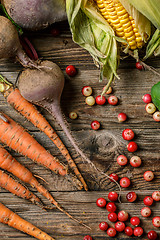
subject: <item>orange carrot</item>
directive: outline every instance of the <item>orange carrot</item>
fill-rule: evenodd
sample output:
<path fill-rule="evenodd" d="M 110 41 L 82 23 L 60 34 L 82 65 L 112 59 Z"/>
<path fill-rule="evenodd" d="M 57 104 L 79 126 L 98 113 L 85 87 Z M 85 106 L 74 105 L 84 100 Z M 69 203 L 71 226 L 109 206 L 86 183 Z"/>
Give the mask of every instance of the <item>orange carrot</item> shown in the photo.
<path fill-rule="evenodd" d="M 0 85 L 1 86 L 0 91 L 2 92 L 8 103 L 20 113 L 24 116 L 38 128 L 46 134 L 53 142 L 61 152 L 62 154 L 66 159 L 67 160 L 70 167 L 74 172 L 77 177 L 81 182 L 82 183 L 85 190 L 87 191 L 88 189 L 87 185 L 84 179 L 78 169 L 76 165 L 65 146 L 59 137 L 51 126 L 47 121 L 40 113 L 33 104 L 32 104 L 22 97 L 19 90 L 17 88 L 13 88 L 12 84 L 11 84 L 5 79 L 1 76 Z"/>
<path fill-rule="evenodd" d="M 0 204 L 0 222 L 8 225 L 23 232 L 28 234 L 29 235 L 41 240 L 56 240 L 50 236 L 46 233 L 42 231 L 27 221 L 22 218 L 18 215 L 6 207 L 1 203 Z"/>
<path fill-rule="evenodd" d="M 34 188 L 36 188 L 39 193 L 40 193 L 46 198 L 53 204 L 62 212 L 64 213 L 70 218 L 86 227 L 90 229 L 89 227 L 84 224 L 73 217 L 60 206 L 60 205 L 52 196 L 37 180 L 30 171 L 21 164 L 7 152 L 4 148 L 0 146 L 0 168 L 4 169 L 13 174 L 17 177 L 22 181 L 29 184 Z"/>

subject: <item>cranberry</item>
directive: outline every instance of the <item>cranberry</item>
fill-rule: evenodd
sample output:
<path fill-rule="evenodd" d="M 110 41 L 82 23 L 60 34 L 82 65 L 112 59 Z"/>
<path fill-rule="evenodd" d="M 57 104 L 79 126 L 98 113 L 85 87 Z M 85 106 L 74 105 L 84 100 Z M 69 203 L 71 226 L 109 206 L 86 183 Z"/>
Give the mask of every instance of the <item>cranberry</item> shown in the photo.
<path fill-rule="evenodd" d="M 131 227 L 127 226 L 124 231 L 126 232 L 124 233 L 128 236 L 132 236 L 133 234 L 133 229 Z"/>
<path fill-rule="evenodd" d="M 111 85 L 105 93 L 106 94 L 108 94 L 112 93 L 112 88 Z"/>
<path fill-rule="evenodd" d="M 122 212 L 121 210 L 118 214 L 118 220 L 123 222 L 128 220 L 129 215 L 128 214 L 128 213 L 122 210 Z"/>
<path fill-rule="evenodd" d="M 108 225 L 107 222 L 101 222 L 99 225 L 100 230 L 105 231 L 108 229 Z"/>
<path fill-rule="evenodd" d="M 124 188 L 125 188 L 129 187 L 131 183 L 129 178 L 125 177 L 121 178 L 120 182 L 120 186 Z"/>
<path fill-rule="evenodd" d="M 92 106 L 95 104 L 95 100 L 93 96 L 90 96 L 86 97 L 85 101 L 87 105 Z"/>
<path fill-rule="evenodd" d="M 156 240 L 158 236 L 156 232 L 152 230 L 153 231 L 149 231 L 147 235 L 148 239 L 151 240 Z"/>
<path fill-rule="evenodd" d="M 108 236 L 113 237 L 115 237 L 116 233 L 117 233 L 115 229 L 113 228 L 109 228 L 107 231 Z"/>
<path fill-rule="evenodd" d="M 122 112 L 118 114 L 118 120 L 119 122 L 123 122 L 127 120 L 127 115 L 124 113 Z"/>
<path fill-rule="evenodd" d="M 139 62 L 136 62 L 136 68 L 141 71 L 145 69 L 144 68 L 143 65 Z"/>
<path fill-rule="evenodd" d="M 145 94 L 142 98 L 145 103 L 151 103 L 152 101 L 151 95 L 149 94 Z"/>
<path fill-rule="evenodd" d="M 151 214 L 151 209 L 148 207 L 143 207 L 141 210 L 141 215 L 144 217 L 149 217 Z"/>
<path fill-rule="evenodd" d="M 154 177 L 154 173 L 151 171 L 146 171 L 143 176 L 145 177 L 143 178 L 147 181 L 152 181 Z"/>
<path fill-rule="evenodd" d="M 87 97 L 91 95 L 92 93 L 92 88 L 89 86 L 84 86 L 82 89 L 82 94 Z"/>
<path fill-rule="evenodd" d="M 137 156 L 133 156 L 132 158 L 131 156 L 130 162 L 131 166 L 135 167 L 139 167 L 141 164 L 141 158 Z"/>
<path fill-rule="evenodd" d="M 157 216 L 153 218 L 152 221 L 152 222 L 154 226 L 159 228 L 160 226 L 160 216 Z"/>
<path fill-rule="evenodd" d="M 74 118 L 75 120 L 78 116 L 76 112 L 70 112 L 69 114 L 69 118 L 74 120 Z"/>
<path fill-rule="evenodd" d="M 106 102 L 106 98 L 104 96 L 98 95 L 95 100 L 98 105 L 104 105 Z"/>
<path fill-rule="evenodd" d="M 112 201 L 117 201 L 118 198 L 118 194 L 115 192 L 109 192 L 108 197 L 109 200 Z"/>
<path fill-rule="evenodd" d="M 130 223 L 134 226 L 138 226 L 140 224 L 140 220 L 139 217 L 133 217 L 130 219 Z"/>
<path fill-rule="evenodd" d="M 98 198 L 96 202 L 97 206 L 102 208 L 106 206 L 106 200 L 103 198 Z"/>
<path fill-rule="evenodd" d="M 123 129 L 122 136 L 124 140 L 126 140 L 130 141 L 131 140 L 134 138 L 134 132 L 130 129 L 125 129 L 124 131 Z"/>
<path fill-rule="evenodd" d="M 149 196 L 146 196 L 143 201 L 146 206 L 151 206 L 153 203 L 153 198 Z"/>
<path fill-rule="evenodd" d="M 97 121 L 95 120 L 91 122 L 91 128 L 94 130 L 98 130 L 100 127 L 100 123 Z"/>
<path fill-rule="evenodd" d="M 152 114 L 156 111 L 156 106 L 152 103 L 148 103 L 145 107 L 145 109 L 147 113 Z"/>
<path fill-rule="evenodd" d="M 118 181 L 119 179 L 118 175 L 116 173 L 112 173 L 109 176 L 110 177 L 110 180 L 111 182 L 115 182 L 113 180 Z M 112 179 L 114 179 L 112 180 Z"/>
<path fill-rule="evenodd" d="M 117 163 L 122 166 L 126 165 L 128 161 L 126 156 L 122 155 L 119 155 L 117 158 Z"/>
<path fill-rule="evenodd" d="M 130 202 L 134 202 L 137 198 L 137 196 L 135 192 L 129 192 L 128 194 L 127 192 L 126 199 Z"/>
<path fill-rule="evenodd" d="M 152 194 L 152 198 L 156 201 L 160 201 L 160 191 L 154 191 Z"/>
<path fill-rule="evenodd" d="M 118 98 L 115 96 L 110 96 L 108 99 L 108 103 L 111 105 L 116 105 L 118 102 Z"/>
<path fill-rule="evenodd" d="M 84 240 L 93 240 L 93 239 L 90 235 L 86 235 L 83 239 Z"/>
<path fill-rule="evenodd" d="M 123 222 L 119 221 L 115 224 L 115 227 L 116 231 L 121 232 L 125 229 L 125 224 Z"/>
<path fill-rule="evenodd" d="M 136 237 L 138 237 L 142 236 L 143 232 L 143 229 L 140 227 L 136 227 L 133 232 Z"/>
<path fill-rule="evenodd" d="M 156 111 L 155 113 L 154 111 L 153 118 L 156 122 L 160 122 L 160 112 L 158 111 Z"/>
<path fill-rule="evenodd" d="M 115 204 L 116 203 L 110 202 L 106 205 L 106 209 L 110 212 L 115 212 L 117 208 Z"/>
<path fill-rule="evenodd" d="M 60 30 L 57 28 L 52 28 L 50 32 L 53 37 L 56 37 L 60 35 Z"/>
<path fill-rule="evenodd" d="M 108 214 L 108 220 L 112 222 L 116 222 L 117 220 L 117 214 L 114 212 L 112 212 Z"/>
<path fill-rule="evenodd" d="M 127 146 L 127 150 L 130 152 L 135 152 L 138 148 L 137 144 L 136 143 L 132 141 L 133 142 L 130 142 Z"/>
<path fill-rule="evenodd" d="M 72 77 L 76 75 L 77 74 L 77 70 L 76 69 L 73 65 L 70 65 L 66 67 L 66 73 L 70 76 Z"/>

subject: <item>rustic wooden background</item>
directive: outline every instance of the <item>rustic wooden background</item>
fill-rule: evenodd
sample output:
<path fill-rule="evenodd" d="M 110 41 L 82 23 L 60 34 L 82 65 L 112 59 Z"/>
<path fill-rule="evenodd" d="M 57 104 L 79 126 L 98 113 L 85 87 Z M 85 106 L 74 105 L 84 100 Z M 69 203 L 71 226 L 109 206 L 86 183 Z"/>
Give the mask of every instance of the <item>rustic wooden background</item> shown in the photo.
<path fill-rule="evenodd" d="M 146 233 L 150 230 L 156 230 L 160 235 L 160 231 L 153 226 L 151 222 L 154 216 L 160 216 L 160 205 L 158 202 L 151 206 L 152 212 L 151 217 L 145 219 L 140 215 L 140 211 L 143 206 L 143 198 L 147 195 L 151 195 L 154 190 L 160 190 L 160 123 L 155 122 L 152 117 L 145 112 L 145 105 L 142 99 L 143 94 L 150 93 L 152 85 L 159 81 L 159 77 L 149 71 L 138 71 L 135 67 L 135 61 L 129 57 L 122 61 L 117 72 L 121 80 L 117 80 L 112 84 L 113 90 L 113 94 L 119 98 L 119 103 L 116 107 L 108 104 L 101 106 L 96 105 L 92 107 L 85 104 L 85 98 L 81 92 L 82 87 L 89 84 L 93 89 L 93 95 L 96 96 L 101 93 L 106 80 L 101 83 L 99 81 L 99 71 L 95 66 L 89 53 L 82 49 L 72 41 L 71 34 L 67 22 L 58 24 L 61 34 L 57 37 L 53 37 L 50 33 L 50 29 L 41 32 L 33 33 L 29 33 L 29 37 L 41 58 L 51 60 L 58 64 L 65 73 L 65 68 L 71 64 L 77 68 L 78 74 L 74 77 L 70 78 L 66 76 L 66 82 L 62 98 L 62 108 L 66 116 L 73 134 L 80 147 L 97 167 L 107 174 L 115 172 L 121 177 L 128 176 L 131 178 L 132 186 L 128 189 L 122 190 L 121 197 L 122 203 L 117 203 L 118 210 L 126 210 L 132 216 L 140 216 L 141 224 L 145 232 L 142 238 L 146 239 Z M 21 199 L 2 189 L 0 192 L 0 201 L 8 207 L 49 234 L 57 240 L 82 240 L 85 235 L 90 234 L 94 240 L 103 239 L 109 239 L 106 233 L 99 230 L 98 226 L 101 221 L 107 221 L 107 210 L 96 207 L 96 199 L 100 197 L 106 198 L 109 191 L 114 190 L 119 191 L 118 187 L 103 175 L 96 173 L 94 169 L 83 161 L 75 151 L 66 138 L 61 129 L 48 113 L 44 110 L 39 108 L 57 132 L 66 145 L 75 160 L 89 187 L 90 191 L 77 191 L 68 180 L 57 176 L 41 166 L 37 165 L 30 160 L 23 157 L 10 150 L 11 154 L 28 168 L 36 175 L 42 176 L 48 183 L 47 184 L 40 180 L 59 202 L 68 212 L 88 225 L 93 229 L 91 232 L 71 220 L 66 216 L 57 210 L 44 211 L 26 201 Z M 0 111 L 4 112 L 28 129 L 39 142 L 54 155 L 58 157 L 65 163 L 64 159 L 50 140 L 22 117 L 6 103 L 2 95 L 0 95 Z M 129 154 L 126 149 L 127 142 L 122 139 L 121 133 L 126 128 L 132 128 L 136 134 L 135 140 L 140 148 L 135 154 L 141 157 L 143 162 L 142 166 L 138 168 L 134 168 L 129 165 L 121 167 L 116 163 L 116 159 L 119 154 L 125 154 L 129 158 L 134 154 Z M 7 77 L 10 82 L 14 83 L 18 74 L 22 69 L 21 65 L 11 60 L 0 60 L 0 73 Z M 34 238 L 0 223 L 0 239 L 5 240 L 9 239 L 30 240 Z M 138 200 L 134 203 L 128 203 L 125 198 L 127 192 L 133 190 L 138 194 Z M 152 170 L 155 175 L 155 179 L 151 182 L 146 182 L 143 178 L 143 173 L 147 170 Z M 117 114 L 123 111 L 128 115 L 128 120 L 124 123 L 119 123 L 117 119 Z M 90 126 L 91 121 L 97 119 L 101 124 L 101 129 L 97 131 L 92 130 Z M 153 58 L 147 63 L 155 67 L 160 73 L 160 59 Z M 78 119 L 74 120 L 69 119 L 68 115 L 70 111 L 75 111 L 79 115 Z M 129 238 L 122 233 L 117 235 L 117 239 Z M 43 199 L 44 203 L 49 204 L 40 194 L 30 189 Z"/>

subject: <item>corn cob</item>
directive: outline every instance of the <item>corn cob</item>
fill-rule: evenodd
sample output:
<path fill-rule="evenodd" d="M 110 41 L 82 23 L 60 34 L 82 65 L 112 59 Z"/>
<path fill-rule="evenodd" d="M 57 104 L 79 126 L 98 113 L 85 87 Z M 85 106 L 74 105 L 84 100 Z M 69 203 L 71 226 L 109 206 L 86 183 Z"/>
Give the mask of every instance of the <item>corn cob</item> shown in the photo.
<path fill-rule="evenodd" d="M 120 2 L 119 0 L 95 0 L 97 6 L 99 10 L 103 16 L 107 21 L 113 29 L 115 31 L 115 35 L 127 41 L 129 45 L 129 48 L 133 50 L 139 48 L 141 48 L 144 44 L 144 42 L 141 35 L 138 31 L 137 27 L 135 26 L 135 22 L 133 18 L 129 14 Z"/>

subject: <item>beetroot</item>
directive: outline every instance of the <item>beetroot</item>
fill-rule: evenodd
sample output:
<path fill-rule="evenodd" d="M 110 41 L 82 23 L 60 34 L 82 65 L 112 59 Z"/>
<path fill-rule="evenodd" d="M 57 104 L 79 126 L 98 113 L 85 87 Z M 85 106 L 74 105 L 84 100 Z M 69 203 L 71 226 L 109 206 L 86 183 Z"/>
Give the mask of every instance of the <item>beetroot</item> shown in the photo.
<path fill-rule="evenodd" d="M 42 29 L 53 23 L 67 19 L 67 16 L 65 10 L 65 0 L 2 0 L 2 3 L 5 7 L 9 15 L 17 24 L 23 28 L 30 30 L 34 30 L 33 31 Z"/>

